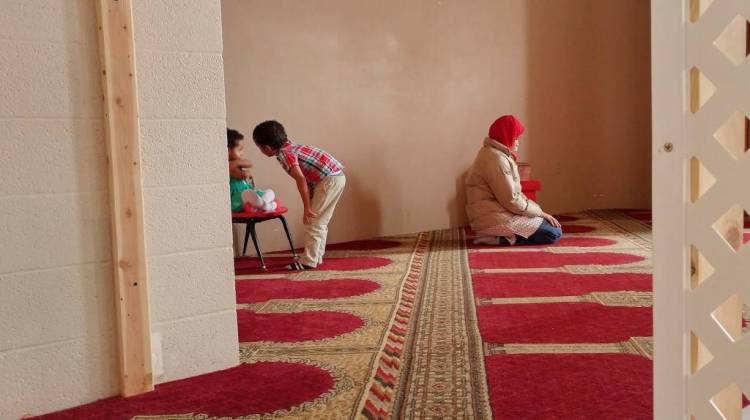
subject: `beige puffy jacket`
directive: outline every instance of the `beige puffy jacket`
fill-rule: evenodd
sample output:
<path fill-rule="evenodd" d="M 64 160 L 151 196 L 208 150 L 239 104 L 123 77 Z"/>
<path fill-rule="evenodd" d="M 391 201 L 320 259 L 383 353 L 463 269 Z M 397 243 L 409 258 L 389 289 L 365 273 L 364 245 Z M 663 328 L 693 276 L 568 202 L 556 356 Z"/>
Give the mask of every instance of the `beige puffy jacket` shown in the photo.
<path fill-rule="evenodd" d="M 480 231 L 498 226 L 505 226 L 513 215 L 520 215 L 530 217 L 542 216 L 542 211 L 538 204 L 528 199 L 522 192 L 517 165 L 510 156 L 510 152 L 507 147 L 491 138 L 487 138 L 468 173 L 465 180 L 467 199 L 466 209 L 471 226 L 475 231 Z"/>

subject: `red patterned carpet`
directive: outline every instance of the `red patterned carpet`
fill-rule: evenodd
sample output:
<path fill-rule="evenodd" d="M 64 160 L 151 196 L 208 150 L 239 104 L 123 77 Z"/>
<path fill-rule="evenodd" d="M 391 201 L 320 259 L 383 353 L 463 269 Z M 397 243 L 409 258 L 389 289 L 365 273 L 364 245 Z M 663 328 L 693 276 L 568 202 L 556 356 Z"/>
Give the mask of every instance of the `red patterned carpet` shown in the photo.
<path fill-rule="evenodd" d="M 41 417 L 47 419 L 130 419 L 136 416 L 145 416 L 151 419 L 259 418 L 267 416 L 294 418 L 307 418 L 309 413 L 318 411 L 334 413 L 318 418 L 338 418 L 341 398 L 349 411 L 357 408 L 352 395 L 354 380 L 345 367 L 346 363 L 338 363 L 330 358 L 345 349 L 343 360 L 351 364 L 349 353 L 358 346 L 346 343 L 358 339 L 370 343 L 363 353 L 374 355 L 375 336 L 384 330 L 387 319 L 375 320 L 388 312 L 356 309 L 370 304 L 371 294 L 382 300 L 384 296 L 395 295 L 411 261 L 417 236 L 412 235 L 398 239 L 363 241 L 332 245 L 325 263 L 315 272 L 293 272 L 284 267 L 292 260 L 287 257 L 272 257 L 265 259 L 270 270 L 262 271 L 256 258 L 238 258 L 235 262 L 239 333 L 242 363 L 235 368 L 158 385 L 154 392 L 131 398 L 111 398 Z M 320 350 L 319 357 L 309 354 L 309 348 L 333 348 Z M 368 365 L 355 360 L 354 367 L 361 371 Z"/>
<path fill-rule="evenodd" d="M 349 258 L 326 258 L 323 264 L 318 266 L 317 271 L 355 271 L 359 270 L 381 268 L 391 263 L 390 259 L 374 256 L 362 256 L 355 259 Z M 291 257 L 269 257 L 264 259 L 268 269 L 265 271 L 261 270 L 259 260 L 254 257 L 243 257 L 235 260 L 235 271 L 237 275 L 256 274 L 268 272 L 288 272 L 287 266 L 293 261 Z"/>
<path fill-rule="evenodd" d="M 519 272 L 517 273 L 488 273 L 474 274 L 473 279 L 474 291 L 477 298 L 488 298 L 558 296 L 580 296 L 595 292 L 613 292 L 625 290 L 640 291 L 652 291 L 652 275 L 644 273 L 577 274 L 558 272 Z"/>
<path fill-rule="evenodd" d="M 652 373 L 651 248 L 650 211 L 600 211 L 562 218 L 567 241 L 549 247 L 492 249 L 488 247 L 472 250 L 469 260 L 473 272 L 472 281 L 477 302 L 477 317 L 486 355 L 486 371 L 493 414 L 499 419 L 652 419 Z"/>
<path fill-rule="evenodd" d="M 573 265 L 617 265 L 642 261 L 645 257 L 623 253 L 599 252 L 587 250 L 587 252 L 573 253 L 556 253 L 544 251 L 501 253 L 475 253 L 470 256 L 470 263 L 472 268 L 481 269 L 496 269 L 519 268 L 525 269 L 534 268 L 556 268 Z"/>
<path fill-rule="evenodd" d="M 372 292 L 380 288 L 379 284 L 373 281 L 357 279 L 340 279 L 297 281 L 280 278 L 273 279 L 259 279 L 251 282 L 239 280 L 236 282 L 237 304 L 248 304 L 264 302 L 276 299 L 328 299 L 359 296 Z"/>
<path fill-rule="evenodd" d="M 226 418 L 261 419 L 441 418 L 514 419 L 651 418 L 651 237 L 647 212 L 601 211 L 561 217 L 567 236 L 555 246 L 503 248 L 471 245 L 471 231 L 456 229 L 330 246 L 320 270 L 292 272 L 283 267 L 291 261 L 287 254 L 276 254 L 267 258 L 268 271 L 260 270 L 256 258 L 238 258 L 235 265 L 241 365 L 231 369 L 158 385 L 155 392 L 132 398 L 112 398 L 44 417 L 52 419 L 186 419 Z"/>
<path fill-rule="evenodd" d="M 167 383 L 157 386 L 154 392 L 125 399 L 119 397 L 108 399 L 67 411 L 40 417 L 42 419 L 69 419 L 73 420 L 86 419 L 96 420 L 111 419 L 130 419 L 136 415 L 165 416 L 180 413 L 201 413 L 209 416 L 224 417 L 229 416 L 236 417 L 254 413 L 271 412 L 300 404 L 320 396 L 334 387 L 334 379 L 329 372 L 314 366 L 295 363 L 256 363 L 254 364 L 242 364 L 235 368 L 174 382 Z"/>
<path fill-rule="evenodd" d="M 640 356 L 610 353 L 598 354 L 593 353 L 577 354 L 533 354 L 493 355 L 486 358 L 492 404 L 496 419 L 651 419 L 653 410 L 650 396 L 652 391 L 651 381 L 652 367 L 649 359 Z"/>
<path fill-rule="evenodd" d="M 615 343 L 627 341 L 632 337 L 648 337 L 652 335 L 652 314 L 650 308 L 637 308 L 605 306 L 598 303 L 543 303 L 501 304 L 494 302 L 477 307 L 479 327 L 484 341 L 494 343 Z"/>
<path fill-rule="evenodd" d="M 299 342 L 329 338 L 352 332 L 364 326 L 364 320 L 352 314 L 332 311 L 307 311 L 291 313 L 259 313 L 249 310 L 238 310 L 238 328 L 240 342 L 258 342 L 262 341 L 275 342 Z"/>
<path fill-rule="evenodd" d="M 556 243 L 545 247 L 547 248 L 568 247 L 599 247 L 616 244 L 616 242 L 610 239 L 603 238 L 576 236 L 566 236 Z M 467 247 L 470 249 L 487 249 L 487 246 L 474 244 L 470 242 Z M 533 249 L 543 247 L 541 246 L 526 246 L 525 248 Z"/>
<path fill-rule="evenodd" d="M 564 233 L 565 232 L 570 234 L 579 233 L 588 233 L 592 232 L 596 229 L 595 228 L 590 226 L 573 224 L 563 224 Z"/>

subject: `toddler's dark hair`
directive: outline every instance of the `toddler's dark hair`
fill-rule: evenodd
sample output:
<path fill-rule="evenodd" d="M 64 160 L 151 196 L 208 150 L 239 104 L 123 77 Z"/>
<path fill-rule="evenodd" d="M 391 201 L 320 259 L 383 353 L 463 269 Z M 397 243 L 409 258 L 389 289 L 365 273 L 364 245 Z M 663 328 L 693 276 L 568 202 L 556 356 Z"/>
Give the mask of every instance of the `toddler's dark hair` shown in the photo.
<path fill-rule="evenodd" d="M 276 121 L 271 120 L 269 121 L 264 121 L 256 126 L 253 131 L 253 138 L 256 144 L 260 146 L 269 146 L 274 150 L 278 150 L 288 141 L 286 132 L 282 124 Z"/>
<path fill-rule="evenodd" d="M 244 139 L 244 135 L 238 131 L 236 130 L 227 128 L 227 147 L 229 148 L 233 148 L 238 146 L 239 141 L 243 140 Z"/>

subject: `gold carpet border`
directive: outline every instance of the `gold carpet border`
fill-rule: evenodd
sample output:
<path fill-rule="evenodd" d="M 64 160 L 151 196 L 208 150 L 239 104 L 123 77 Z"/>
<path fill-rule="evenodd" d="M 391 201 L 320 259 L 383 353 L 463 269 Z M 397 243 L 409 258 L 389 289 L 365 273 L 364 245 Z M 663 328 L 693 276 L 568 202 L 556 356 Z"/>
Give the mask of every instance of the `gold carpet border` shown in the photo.
<path fill-rule="evenodd" d="M 435 232 L 423 271 L 423 291 L 411 342 L 409 370 L 402 392 L 398 395 L 393 412 L 393 417 L 409 419 L 430 419 L 445 418 L 480 419 L 491 418 L 482 344 L 477 322 L 466 247 L 464 229 L 455 229 Z"/>
<path fill-rule="evenodd" d="M 423 286 L 423 272 L 424 261 L 430 250 L 431 239 L 432 235 L 428 233 L 420 233 L 399 292 L 397 298 L 398 303 L 394 308 L 378 348 L 375 361 L 371 366 L 363 393 L 356 410 L 358 417 L 370 419 L 390 418 L 393 411 L 393 406 L 400 390 L 400 383 L 403 378 L 402 372 L 408 363 L 404 358 L 408 356 L 407 349 L 413 339 L 413 316 L 416 312 L 415 307 L 418 303 L 418 298 Z"/>
<path fill-rule="evenodd" d="M 523 304 L 554 303 L 595 303 L 605 306 L 648 307 L 652 306 L 653 298 L 652 292 L 627 291 L 617 291 L 615 292 L 593 292 L 585 295 L 567 296 L 516 297 L 506 298 L 477 298 L 477 305 Z"/>
<path fill-rule="evenodd" d="M 245 363 L 270 360 L 313 361 L 335 367 L 351 379 L 352 387 L 332 396 L 327 400 L 316 400 L 315 404 L 304 405 L 293 411 L 275 413 L 274 416 L 288 420 L 317 419 L 326 420 L 360 418 L 359 404 L 367 392 L 366 387 L 379 357 L 383 341 L 390 333 L 389 328 L 402 300 L 404 289 L 414 290 L 404 283 L 410 278 L 421 275 L 421 261 L 429 247 L 429 233 L 397 236 L 401 245 L 383 250 L 356 251 L 356 255 L 368 255 L 388 258 L 392 262 L 381 268 L 345 271 L 308 270 L 273 276 L 297 281 L 354 278 L 373 281 L 382 286 L 377 290 L 358 296 L 324 299 L 275 299 L 258 304 L 241 304 L 237 307 L 251 309 L 266 313 L 285 313 L 312 310 L 328 310 L 351 313 L 365 320 L 365 325 L 352 332 L 329 338 L 291 343 L 269 342 L 251 342 L 240 344 L 241 361 Z M 256 277 L 243 277 L 250 281 Z"/>
<path fill-rule="evenodd" d="M 616 343 L 540 343 L 526 344 L 508 343 L 504 344 L 490 343 L 485 344 L 485 353 L 488 355 L 507 354 L 598 354 L 611 353 L 628 354 L 641 356 L 653 360 L 653 341 L 652 337 L 631 337 L 628 341 Z"/>

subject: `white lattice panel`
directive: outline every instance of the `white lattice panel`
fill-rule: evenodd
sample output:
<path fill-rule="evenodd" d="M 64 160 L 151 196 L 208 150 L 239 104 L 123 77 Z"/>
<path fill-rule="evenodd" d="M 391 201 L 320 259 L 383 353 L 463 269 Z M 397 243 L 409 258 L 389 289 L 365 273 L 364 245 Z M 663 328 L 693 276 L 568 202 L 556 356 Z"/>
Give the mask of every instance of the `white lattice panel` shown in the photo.
<path fill-rule="evenodd" d="M 750 395 L 750 337 L 742 337 L 742 305 L 750 303 L 750 246 L 743 246 L 743 209 L 750 209 L 750 158 L 746 152 L 748 140 L 748 124 L 746 118 L 750 113 L 750 60 L 746 56 L 750 50 L 747 19 L 750 15 L 750 0 L 701 0 L 701 7 L 687 8 L 685 35 L 685 67 L 688 110 L 685 114 L 686 157 L 691 160 L 689 175 L 692 200 L 686 204 L 686 237 L 690 261 L 695 272 L 684 302 L 686 335 L 692 337 L 686 344 L 691 363 L 686 376 L 687 411 L 696 419 L 741 419 L 741 394 Z"/>

